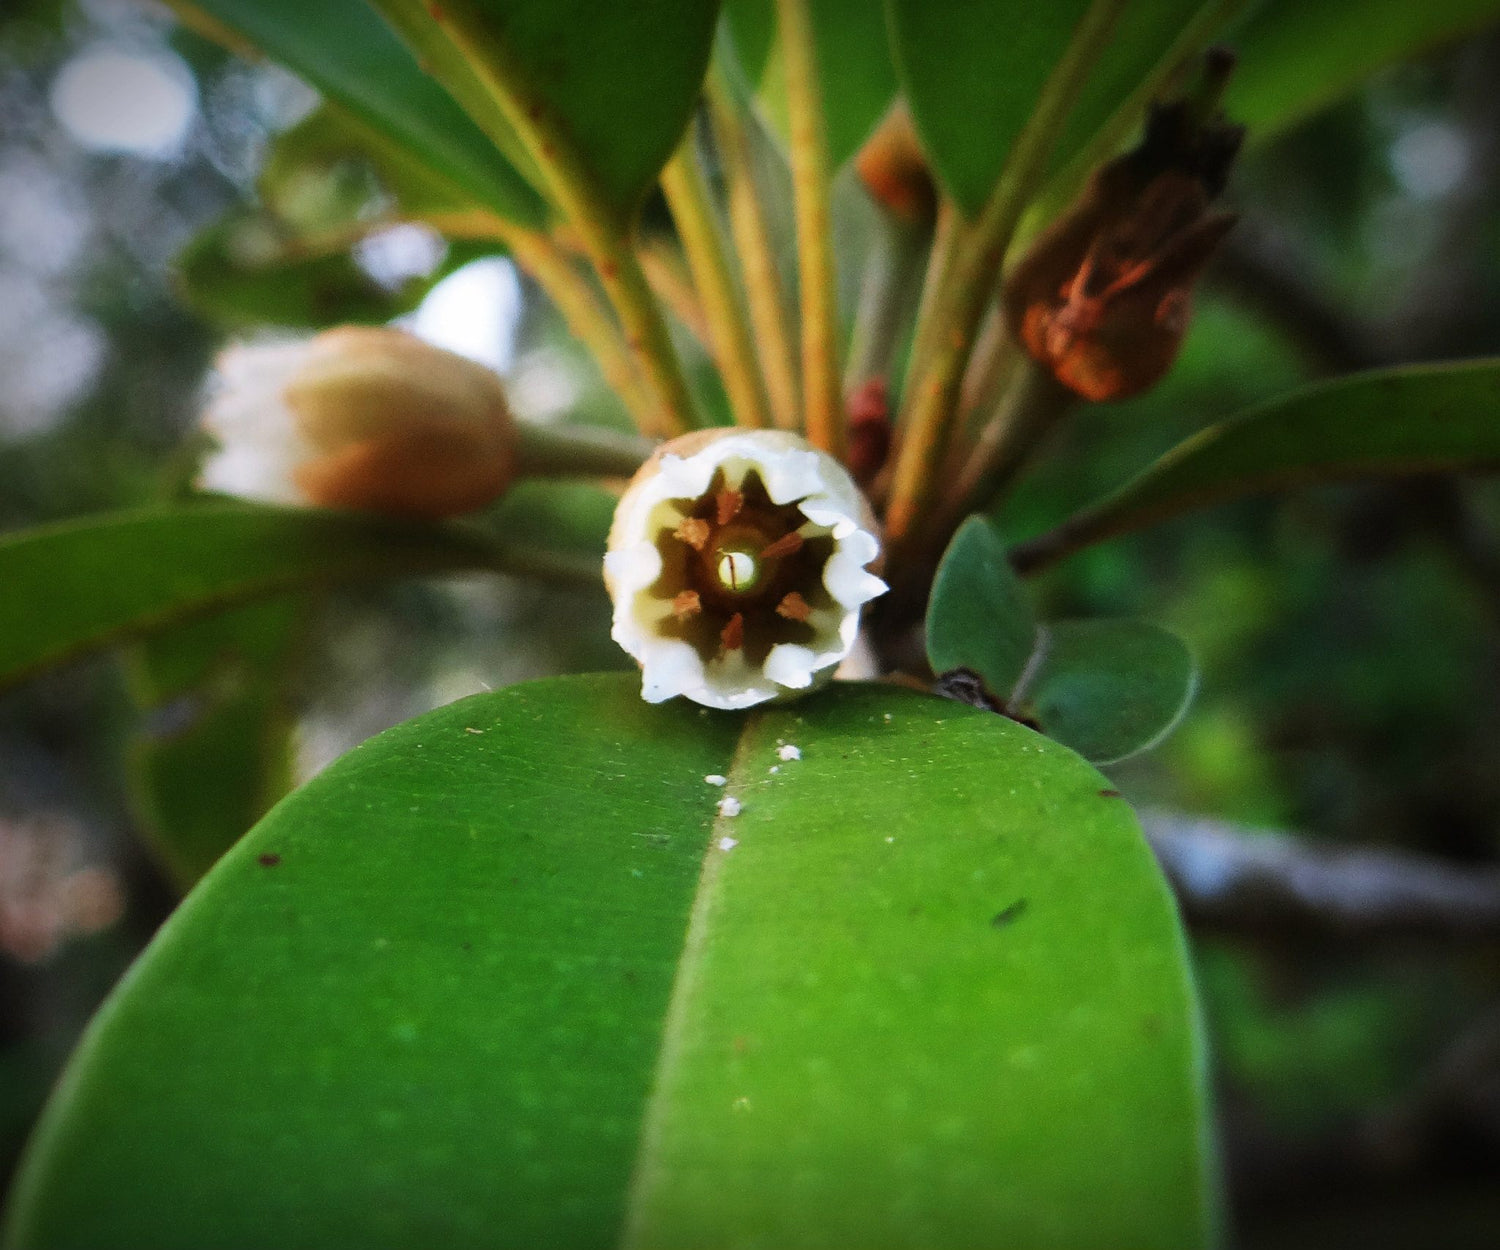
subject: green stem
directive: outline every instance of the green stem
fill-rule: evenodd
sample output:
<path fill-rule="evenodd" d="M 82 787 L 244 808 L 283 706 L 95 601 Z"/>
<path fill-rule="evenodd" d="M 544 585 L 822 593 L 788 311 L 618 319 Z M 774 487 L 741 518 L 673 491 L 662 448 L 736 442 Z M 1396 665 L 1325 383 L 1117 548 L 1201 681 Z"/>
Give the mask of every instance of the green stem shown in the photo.
<path fill-rule="evenodd" d="M 653 451 L 652 442 L 593 426 L 517 421 L 519 476 L 534 477 L 576 476 L 581 477 L 631 477 Z"/>
<path fill-rule="evenodd" d="M 587 347 L 595 359 L 607 384 L 620 398 L 642 432 L 651 433 L 657 424 L 657 408 L 654 398 L 648 393 L 616 322 L 601 303 L 594 288 L 566 254 L 551 238 L 538 232 L 517 228 L 496 218 L 493 233 L 509 247 L 513 259 L 534 278 L 563 317 L 572 333 Z"/>
<path fill-rule="evenodd" d="M 637 242 L 637 253 L 647 278 L 657 296 L 677 320 L 693 337 L 706 352 L 710 351 L 711 339 L 707 318 L 687 265 L 675 241 L 663 235 L 642 235 Z"/>
<path fill-rule="evenodd" d="M 379 7 L 401 30 L 421 30 L 422 47 L 431 46 L 435 58 L 439 33 L 463 59 L 541 173 L 551 198 L 573 226 L 619 318 L 626 340 L 655 401 L 655 412 L 642 433 L 671 436 L 689 431 L 699 422 L 662 310 L 655 300 L 632 245 L 630 222 L 608 203 L 565 128 L 529 90 L 524 70 L 504 41 L 493 36 L 486 11 L 474 0 L 446 0 L 442 6 L 423 6 L 416 0 L 375 0 Z"/>
<path fill-rule="evenodd" d="M 886 516 L 886 534 L 894 552 L 912 535 L 929 508 L 948 435 L 957 412 L 965 366 L 1015 228 L 1046 171 L 1046 163 L 1075 100 L 1128 0 L 1094 0 L 1044 87 L 1033 114 L 1017 138 L 1004 169 L 977 222 L 962 241 L 939 303 L 931 359 L 909 390 L 910 415 L 897 457 Z"/>
<path fill-rule="evenodd" d="M 706 318 L 711 352 L 721 375 L 737 425 L 763 429 L 770 424 L 766 398 L 762 388 L 747 315 L 730 262 L 707 183 L 695 153 L 695 138 L 692 127 L 663 170 L 661 181 Z"/>
<path fill-rule="evenodd" d="M 829 160 L 809 0 L 775 0 L 786 79 L 791 161 L 798 253 L 803 385 L 803 419 L 809 442 L 840 459 L 845 453 L 846 433 L 840 385 L 836 270 L 832 246 Z"/>
<path fill-rule="evenodd" d="M 1050 373 L 1027 358 L 1013 376 L 997 408 L 979 438 L 938 518 L 939 545 L 946 545 L 946 540 L 971 511 L 992 509 L 1054 427 L 1078 401 L 1076 394 L 1055 380 Z"/>
<path fill-rule="evenodd" d="M 932 226 L 903 223 L 883 214 L 866 261 L 844 380 L 845 395 L 873 377 L 890 382 L 897 353 L 923 273 L 923 262 L 932 241 Z"/>
<path fill-rule="evenodd" d="M 790 322 L 770 225 L 756 176 L 750 124 L 718 64 L 712 65 L 706 86 L 713 127 L 728 186 L 729 217 L 744 280 L 752 324 L 773 421 L 777 428 L 795 430 L 800 426 L 797 363 L 789 328 Z"/>

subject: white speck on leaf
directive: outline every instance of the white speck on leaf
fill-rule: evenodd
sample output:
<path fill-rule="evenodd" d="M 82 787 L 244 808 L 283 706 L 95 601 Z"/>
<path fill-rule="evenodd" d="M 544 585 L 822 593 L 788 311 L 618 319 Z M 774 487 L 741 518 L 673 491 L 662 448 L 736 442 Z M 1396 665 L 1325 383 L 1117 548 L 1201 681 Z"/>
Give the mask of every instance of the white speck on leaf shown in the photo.
<path fill-rule="evenodd" d="M 480 729 L 472 727 L 465 727 L 465 733 L 473 735 L 480 735 L 484 733 L 484 731 Z"/>
<path fill-rule="evenodd" d="M 734 796 L 726 796 L 716 804 L 720 815 L 727 818 L 732 818 L 738 816 L 742 810 L 742 802 Z"/>
<path fill-rule="evenodd" d="M 718 844 L 719 850 L 727 852 L 733 849 L 738 843 L 737 839 L 726 836 L 719 839 Z"/>
<path fill-rule="evenodd" d="M 891 713 L 885 713 L 883 718 L 886 723 L 890 723 L 893 719 Z"/>
<path fill-rule="evenodd" d="M 888 836 L 883 840 L 889 844 L 894 842 L 894 836 Z"/>
<path fill-rule="evenodd" d="M 779 771 L 780 765 L 773 765 L 768 770 L 770 774 L 777 774 Z"/>
<path fill-rule="evenodd" d="M 779 747 L 777 753 L 778 757 L 784 761 L 800 760 L 802 755 L 800 748 L 794 745 L 789 744 Z"/>
<path fill-rule="evenodd" d="M 718 787 L 724 787 L 727 783 L 727 779 L 724 775 L 716 774 L 707 774 L 703 779 L 706 784 Z"/>

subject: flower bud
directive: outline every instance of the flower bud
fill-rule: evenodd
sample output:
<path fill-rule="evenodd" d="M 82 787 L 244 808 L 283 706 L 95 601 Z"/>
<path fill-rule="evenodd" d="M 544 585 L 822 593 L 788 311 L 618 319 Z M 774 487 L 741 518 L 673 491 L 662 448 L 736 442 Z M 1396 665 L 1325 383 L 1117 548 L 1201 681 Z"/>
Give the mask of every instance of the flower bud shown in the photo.
<path fill-rule="evenodd" d="M 869 569 L 879 561 L 880 547 L 871 510 L 843 466 L 799 437 L 786 432 L 717 430 L 688 435 L 666 444 L 641 468 L 618 504 L 605 559 L 605 577 L 614 601 L 613 638 L 643 666 L 642 698 L 656 703 L 680 694 L 711 708 L 734 709 L 803 693 L 827 681 L 855 644 L 862 606 L 887 588 Z"/>
<path fill-rule="evenodd" d="M 1066 387 L 1094 403 L 1125 398 L 1153 386 L 1173 363 L 1187 328 L 1194 283 L 1236 219 L 1232 214 L 1210 211 L 1211 200 L 1221 190 L 1242 136 L 1240 129 L 1216 123 L 1199 124 L 1186 101 L 1154 108 L 1141 146 L 1098 170 L 1074 206 L 1044 233 L 1006 279 L 1002 303 L 1011 332 L 1032 358 Z"/>
<path fill-rule="evenodd" d="M 219 357 L 215 388 L 202 422 L 220 446 L 204 463 L 198 482 L 200 488 L 273 503 L 356 510 L 423 518 L 454 516 L 484 507 L 502 494 L 517 469 L 517 438 L 499 378 L 482 365 L 393 329 L 342 327 L 296 343 L 232 346 Z"/>
<path fill-rule="evenodd" d="M 899 99 L 890 109 L 856 155 L 855 171 L 871 197 L 899 221 L 911 225 L 932 221 L 936 213 L 938 199 L 937 188 L 906 103 Z"/>

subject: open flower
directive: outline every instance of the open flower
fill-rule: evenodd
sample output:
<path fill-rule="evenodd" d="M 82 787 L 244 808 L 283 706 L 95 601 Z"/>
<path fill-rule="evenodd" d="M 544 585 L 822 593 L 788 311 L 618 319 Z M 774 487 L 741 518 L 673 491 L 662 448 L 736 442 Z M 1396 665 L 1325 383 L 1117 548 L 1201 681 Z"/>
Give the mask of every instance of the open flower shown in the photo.
<path fill-rule="evenodd" d="M 516 472 L 516 435 L 499 378 L 484 366 L 393 329 L 341 327 L 300 342 L 233 346 L 220 355 L 213 392 L 202 422 L 220 446 L 203 464 L 198 481 L 200 488 L 273 503 L 348 509 L 430 518 L 458 515 L 484 507 L 502 493 Z"/>
<path fill-rule="evenodd" d="M 735 709 L 804 692 L 827 680 L 855 643 L 862 605 L 884 592 L 885 584 L 869 570 L 881 553 L 868 506 L 844 467 L 794 434 L 770 431 L 707 431 L 670 441 L 639 471 L 617 506 L 604 571 L 614 601 L 613 638 L 643 666 L 642 697 L 656 703 L 680 694 L 712 708 Z"/>

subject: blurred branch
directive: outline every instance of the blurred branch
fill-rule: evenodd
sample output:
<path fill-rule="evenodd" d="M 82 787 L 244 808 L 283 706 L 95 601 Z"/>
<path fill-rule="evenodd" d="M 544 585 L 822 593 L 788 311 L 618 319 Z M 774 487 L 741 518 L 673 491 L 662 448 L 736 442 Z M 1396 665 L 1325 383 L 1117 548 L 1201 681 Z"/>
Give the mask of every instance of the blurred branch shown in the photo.
<path fill-rule="evenodd" d="M 1140 816 L 1148 839 L 1178 897 L 1187 921 L 1199 927 L 1256 934 L 1293 931 L 1346 938 L 1419 935 L 1459 940 L 1500 938 L 1500 871 L 1468 870 L 1428 857 L 1393 851 L 1320 847 L 1285 834 L 1157 811 L 1144 811 Z"/>

